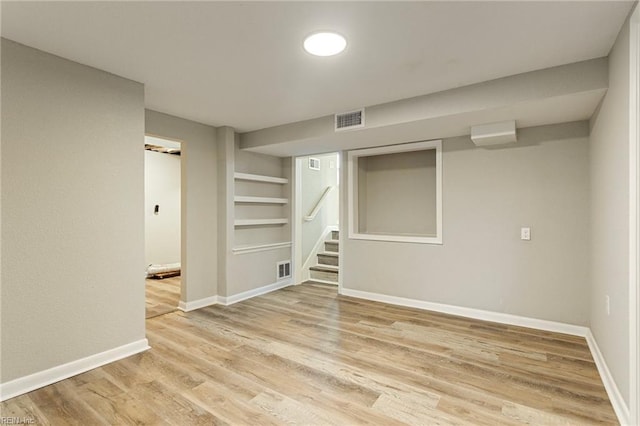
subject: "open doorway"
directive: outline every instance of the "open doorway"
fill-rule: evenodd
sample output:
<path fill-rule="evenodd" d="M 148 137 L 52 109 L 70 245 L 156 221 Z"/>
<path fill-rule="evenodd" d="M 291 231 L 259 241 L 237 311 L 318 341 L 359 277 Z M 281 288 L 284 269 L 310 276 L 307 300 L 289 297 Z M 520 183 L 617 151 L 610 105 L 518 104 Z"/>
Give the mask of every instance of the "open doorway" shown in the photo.
<path fill-rule="evenodd" d="M 339 152 L 301 157 L 297 157 L 295 163 L 295 224 L 293 228 L 295 245 L 295 267 L 297 284 L 311 280 L 327 284 L 339 285 L 339 203 L 340 161 Z"/>
<path fill-rule="evenodd" d="M 146 281 L 145 289 L 146 301 L 146 318 L 150 318 L 177 310 L 180 299 L 181 285 L 181 143 L 152 136 L 145 136 L 145 241 Z"/>

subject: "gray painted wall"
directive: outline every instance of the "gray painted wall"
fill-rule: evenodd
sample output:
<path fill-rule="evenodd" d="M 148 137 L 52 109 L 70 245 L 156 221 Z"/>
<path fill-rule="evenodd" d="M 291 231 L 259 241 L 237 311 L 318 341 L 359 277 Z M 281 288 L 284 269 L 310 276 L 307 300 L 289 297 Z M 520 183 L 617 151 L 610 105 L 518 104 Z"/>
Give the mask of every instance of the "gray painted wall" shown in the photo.
<path fill-rule="evenodd" d="M 629 100 L 630 92 L 629 57 L 630 37 L 628 21 L 623 27 L 609 56 L 609 89 L 598 111 L 591 120 L 590 153 L 591 203 L 591 258 L 591 298 L 590 327 L 624 400 L 629 404 L 629 210 Z M 606 314 L 605 296 L 610 296 L 610 315 Z"/>
<path fill-rule="evenodd" d="M 358 158 L 358 202 L 359 208 L 358 228 L 360 233 L 406 235 L 437 236 L 436 170 L 436 149 L 422 151 L 386 154 Z"/>
<path fill-rule="evenodd" d="M 1 381 L 5 382 L 137 341 L 145 338 L 143 185 L 144 145 L 144 85 L 2 39 L 2 135 L 1 181 L 2 207 L 1 247 L 2 303 Z"/>
<path fill-rule="evenodd" d="M 185 302 L 193 301 L 217 295 L 217 281 L 218 255 L 217 248 L 218 240 L 217 217 L 218 212 L 217 197 L 217 174 L 215 165 L 217 161 L 216 129 L 209 126 L 150 110 L 145 110 L 145 129 L 147 134 L 182 142 L 181 169 L 182 190 L 181 194 L 182 202 L 181 220 L 182 272 L 181 300 Z"/>
<path fill-rule="evenodd" d="M 582 325 L 588 325 L 589 294 L 588 283 L 588 226 L 589 220 L 588 125 L 585 121 L 566 124 L 520 129 L 518 144 L 492 149 L 476 148 L 467 136 L 443 140 L 443 245 L 434 245 L 344 239 L 342 270 L 344 288 Z M 520 241 L 520 229 L 523 225 L 531 227 L 532 241 Z M 344 198 L 342 223 L 347 223 L 348 209 Z"/>

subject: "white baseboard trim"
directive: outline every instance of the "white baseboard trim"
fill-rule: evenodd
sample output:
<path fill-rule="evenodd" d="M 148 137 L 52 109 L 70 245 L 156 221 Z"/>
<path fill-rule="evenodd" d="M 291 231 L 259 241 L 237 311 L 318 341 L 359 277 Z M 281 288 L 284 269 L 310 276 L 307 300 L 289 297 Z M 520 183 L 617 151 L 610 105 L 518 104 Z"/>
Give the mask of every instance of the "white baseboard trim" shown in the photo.
<path fill-rule="evenodd" d="M 268 293 L 279 289 L 293 285 L 293 281 L 290 277 L 290 279 L 283 280 L 254 289 L 250 290 L 230 296 L 225 297 L 221 296 L 218 296 L 218 302 L 226 306 L 245 300 Z"/>
<path fill-rule="evenodd" d="M 149 349 L 148 340 L 146 338 L 115 348 L 74 361 L 0 384 L 0 401 L 4 401 L 62 380 L 122 359 Z"/>
<path fill-rule="evenodd" d="M 247 299 L 268 293 L 292 285 L 293 281 L 292 278 L 280 281 L 230 296 L 213 296 L 189 302 L 180 301 L 178 307 L 181 311 L 188 312 L 209 306 L 219 304 L 227 306 Z"/>
<path fill-rule="evenodd" d="M 187 312 L 202 308 L 219 303 L 219 297 L 217 296 L 213 296 L 189 302 L 185 302 L 181 301 L 179 302 L 178 309 L 182 311 Z"/>
<path fill-rule="evenodd" d="M 498 323 L 525 327 L 585 337 L 590 329 L 586 327 L 544 320 L 502 313 L 430 302 L 414 299 L 405 298 L 344 288 L 340 291 L 342 295 L 397 305 L 427 310 Z"/>
<path fill-rule="evenodd" d="M 631 425 L 630 412 L 629 408 L 625 402 L 613 378 L 591 330 L 588 330 L 586 337 L 585 335 L 589 347 L 611 403 L 621 425 Z"/>

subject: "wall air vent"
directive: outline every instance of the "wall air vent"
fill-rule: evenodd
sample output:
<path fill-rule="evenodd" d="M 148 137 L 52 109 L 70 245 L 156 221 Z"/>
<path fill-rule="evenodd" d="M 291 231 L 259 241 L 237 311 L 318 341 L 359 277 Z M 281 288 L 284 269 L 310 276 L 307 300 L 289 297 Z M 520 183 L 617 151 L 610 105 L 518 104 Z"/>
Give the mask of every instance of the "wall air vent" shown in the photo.
<path fill-rule="evenodd" d="M 311 157 L 309 159 L 309 169 L 316 170 L 320 170 L 320 159 Z"/>
<path fill-rule="evenodd" d="M 339 131 L 355 129 L 364 127 L 364 107 L 363 109 L 337 114 L 335 116 L 335 131 Z"/>
<path fill-rule="evenodd" d="M 282 261 L 277 263 L 277 280 L 281 280 L 283 279 L 290 278 L 291 276 L 291 263 L 288 259 L 287 261 Z"/>

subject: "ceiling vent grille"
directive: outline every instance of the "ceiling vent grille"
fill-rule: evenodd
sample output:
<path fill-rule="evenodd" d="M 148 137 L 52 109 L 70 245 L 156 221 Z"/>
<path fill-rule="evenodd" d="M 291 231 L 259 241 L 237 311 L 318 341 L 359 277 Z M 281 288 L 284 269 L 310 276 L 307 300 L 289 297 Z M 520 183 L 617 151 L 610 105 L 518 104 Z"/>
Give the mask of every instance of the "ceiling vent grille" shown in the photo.
<path fill-rule="evenodd" d="M 335 115 L 335 131 L 341 131 L 355 129 L 364 127 L 364 109 L 359 109 L 361 110 L 347 112 Z"/>
<path fill-rule="evenodd" d="M 316 170 L 320 170 L 320 164 L 321 166 L 320 159 L 310 157 L 309 160 L 309 169 Z"/>

